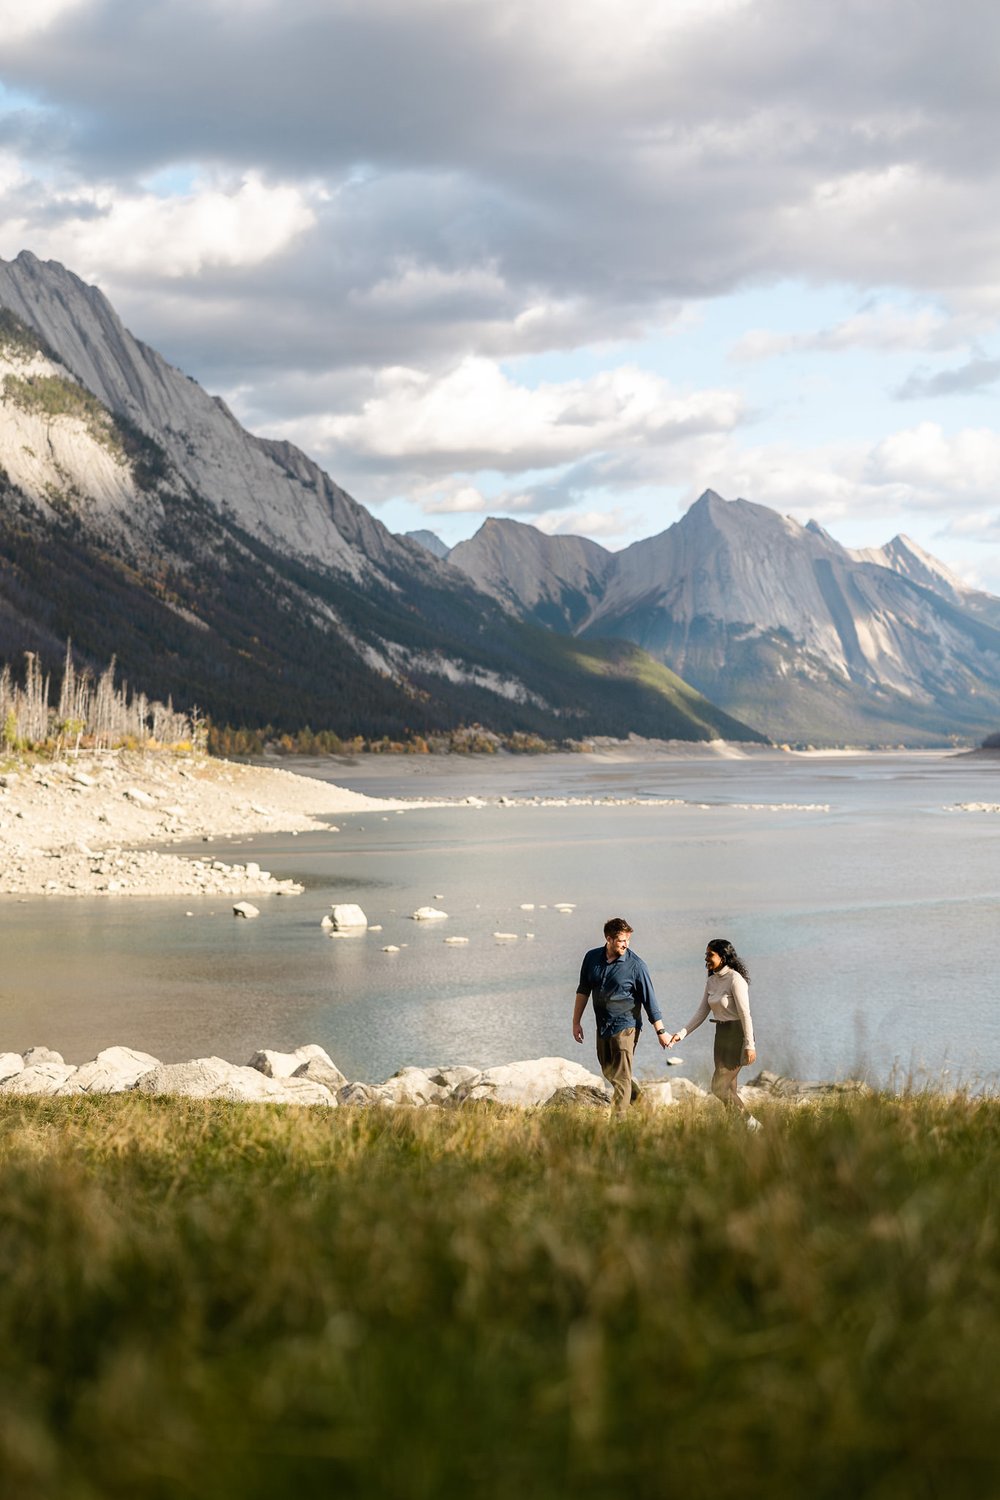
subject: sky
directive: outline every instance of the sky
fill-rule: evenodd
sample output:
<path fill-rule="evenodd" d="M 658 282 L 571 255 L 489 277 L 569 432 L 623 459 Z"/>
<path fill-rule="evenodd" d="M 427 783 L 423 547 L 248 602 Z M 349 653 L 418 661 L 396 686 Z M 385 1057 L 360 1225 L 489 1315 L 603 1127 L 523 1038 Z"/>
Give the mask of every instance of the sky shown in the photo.
<path fill-rule="evenodd" d="M 1000 9 L 988 0 L 368 0 L 5 0 L 0 0 L 0 257 L 28 249 L 101 287 L 133 332 L 227 403 L 251 431 L 294 441 L 395 532 L 428 527 L 452 545 L 494 514 L 590 538 L 613 550 L 665 529 L 708 487 L 820 523 L 848 547 L 875 546 L 903 531 L 974 585 L 1000 595 Z"/>

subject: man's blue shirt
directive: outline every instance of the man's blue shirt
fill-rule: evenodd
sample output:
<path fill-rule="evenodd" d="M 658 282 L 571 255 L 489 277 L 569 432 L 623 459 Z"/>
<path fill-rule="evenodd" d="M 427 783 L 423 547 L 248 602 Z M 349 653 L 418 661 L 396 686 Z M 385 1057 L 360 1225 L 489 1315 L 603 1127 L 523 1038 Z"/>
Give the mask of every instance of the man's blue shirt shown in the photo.
<path fill-rule="evenodd" d="M 586 953 L 583 960 L 577 992 L 592 998 L 598 1034 L 604 1038 L 635 1026 L 637 1034 L 641 1028 L 641 1013 L 644 1008 L 652 1024 L 662 1019 L 649 972 L 644 962 L 632 950 L 608 960 L 606 946 L 602 946 Z"/>

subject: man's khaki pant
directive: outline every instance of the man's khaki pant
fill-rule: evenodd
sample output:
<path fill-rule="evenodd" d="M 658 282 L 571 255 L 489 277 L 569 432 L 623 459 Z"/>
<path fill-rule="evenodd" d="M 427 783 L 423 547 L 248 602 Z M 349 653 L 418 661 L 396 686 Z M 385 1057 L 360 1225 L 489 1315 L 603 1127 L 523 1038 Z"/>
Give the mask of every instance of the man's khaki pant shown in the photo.
<path fill-rule="evenodd" d="M 635 1028 L 629 1028 L 610 1037 L 597 1037 L 597 1057 L 604 1076 L 612 1085 L 614 1092 L 613 1108 L 617 1117 L 624 1117 L 630 1106 L 640 1100 L 640 1092 L 632 1077 L 636 1033 Z"/>

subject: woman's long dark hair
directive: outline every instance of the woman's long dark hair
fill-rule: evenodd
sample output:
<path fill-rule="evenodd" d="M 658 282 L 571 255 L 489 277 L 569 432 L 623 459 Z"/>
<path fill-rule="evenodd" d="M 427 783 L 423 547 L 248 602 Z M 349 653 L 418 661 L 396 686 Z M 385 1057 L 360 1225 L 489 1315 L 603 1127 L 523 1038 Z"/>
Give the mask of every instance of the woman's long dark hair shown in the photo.
<path fill-rule="evenodd" d="M 716 953 L 724 965 L 741 975 L 748 984 L 750 983 L 750 976 L 745 965 L 738 955 L 732 944 L 727 939 L 711 939 L 705 946 Z"/>

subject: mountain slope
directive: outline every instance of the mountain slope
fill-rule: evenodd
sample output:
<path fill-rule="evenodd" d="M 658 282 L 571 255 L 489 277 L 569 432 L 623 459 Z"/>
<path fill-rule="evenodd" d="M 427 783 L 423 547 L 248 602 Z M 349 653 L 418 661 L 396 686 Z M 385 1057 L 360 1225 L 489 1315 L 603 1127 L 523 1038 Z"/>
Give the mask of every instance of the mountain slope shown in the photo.
<path fill-rule="evenodd" d="M 978 617 L 1000 629 L 1000 600 L 982 591 L 970 588 L 944 565 L 907 536 L 900 534 L 880 549 L 855 549 L 850 554 L 860 561 L 867 561 L 886 567 L 935 593 L 970 614 Z"/>
<path fill-rule="evenodd" d="M 560 630 L 572 630 L 590 614 L 601 594 L 614 561 L 612 554 L 588 539 L 571 536 L 549 536 L 534 527 L 511 520 L 488 518 L 474 537 L 453 547 L 448 560 L 507 608 L 541 624 Z"/>
<path fill-rule="evenodd" d="M 33 323 L 8 307 L 0 313 L 0 650 L 8 660 L 32 648 L 57 670 L 68 635 L 83 660 L 102 667 L 113 653 L 132 684 L 186 708 L 196 705 L 220 721 L 380 735 L 448 728 L 471 721 L 558 738 L 598 733 L 693 738 L 756 736 L 697 697 L 649 677 L 650 662 L 628 647 L 611 690 L 593 691 L 608 647 L 582 647 L 516 621 L 457 572 L 411 541 L 394 537 L 297 449 L 246 435 L 225 409 L 125 332 L 104 298 L 65 271 L 22 256 L 11 266 L 0 265 L 0 304 L 9 296 Z"/>
<path fill-rule="evenodd" d="M 981 736 L 1000 718 L 1000 601 L 971 590 L 905 537 L 862 554 L 843 547 L 813 521 L 806 525 L 744 500 L 728 502 L 709 490 L 667 531 L 613 554 L 574 538 L 551 538 L 518 523 L 490 521 L 451 554 L 453 564 L 465 567 L 510 608 L 591 640 L 612 636 L 632 640 L 736 717 L 760 726 L 776 741 L 943 743 L 953 736 Z"/>

